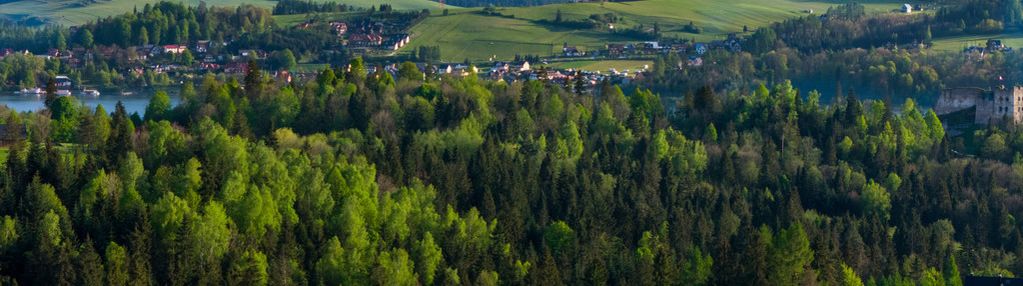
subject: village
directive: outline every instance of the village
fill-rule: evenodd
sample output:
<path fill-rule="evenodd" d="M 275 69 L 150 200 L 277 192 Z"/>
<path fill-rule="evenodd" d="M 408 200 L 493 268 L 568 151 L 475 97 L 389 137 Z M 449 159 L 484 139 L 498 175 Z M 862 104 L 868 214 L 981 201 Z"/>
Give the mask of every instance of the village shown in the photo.
<path fill-rule="evenodd" d="M 742 52 L 742 38 L 733 33 L 723 39 L 705 42 L 684 39 L 607 43 L 602 48 L 579 47 L 566 42 L 561 45 L 560 52 L 553 51 L 548 55 L 529 55 L 510 61 L 494 58 L 481 62 L 445 62 L 440 60 L 439 51 L 432 57 L 415 56 L 416 47 L 405 49 L 416 35 L 409 32 L 408 28 L 421 18 L 414 13 L 398 17 L 382 18 L 356 18 L 348 21 L 311 19 L 295 25 L 291 29 L 326 33 L 333 38 L 332 52 L 352 57 L 364 57 L 369 73 L 382 69 L 396 75 L 399 63 L 410 60 L 426 75 L 435 77 L 477 75 L 484 78 L 505 81 L 542 80 L 576 88 L 591 88 L 605 81 L 614 84 L 627 85 L 643 78 L 650 65 L 632 69 L 589 70 L 572 68 L 555 68 L 556 64 L 578 61 L 629 60 L 651 61 L 657 57 L 669 54 L 678 55 L 681 61 L 669 64 L 667 68 L 680 69 L 702 67 L 706 53 L 717 50 L 732 53 Z M 187 43 L 156 45 L 151 44 L 123 47 L 115 45 L 98 45 L 92 48 L 75 47 L 63 50 L 51 48 L 44 53 L 33 53 L 0 47 L 0 59 L 17 54 L 38 58 L 48 62 L 57 62 L 71 70 L 81 70 L 96 66 L 103 66 L 124 77 L 146 79 L 137 87 L 142 88 L 197 79 L 203 74 L 224 74 L 230 76 L 239 76 L 247 73 L 252 60 L 278 82 L 288 83 L 295 79 L 312 77 L 321 70 L 316 66 L 336 65 L 336 62 L 323 62 L 316 59 L 297 59 L 302 65 L 278 63 L 278 53 L 245 47 L 229 39 L 220 42 L 203 40 Z M 81 90 L 93 95 L 98 94 L 97 89 L 109 88 L 78 75 L 56 74 L 61 79 L 60 94 L 68 94 L 68 90 Z M 41 93 L 46 80 L 40 78 L 36 87 L 23 87 L 22 92 Z M 407 50 L 412 50 L 412 56 L 408 56 Z"/>

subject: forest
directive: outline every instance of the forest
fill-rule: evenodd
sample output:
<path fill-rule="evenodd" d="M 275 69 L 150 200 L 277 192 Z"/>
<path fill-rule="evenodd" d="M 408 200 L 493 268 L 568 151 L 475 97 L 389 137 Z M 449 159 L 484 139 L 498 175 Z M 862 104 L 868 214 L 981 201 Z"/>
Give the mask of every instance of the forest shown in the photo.
<path fill-rule="evenodd" d="M 41 112 L 2 111 L 5 126 L 25 126 L 26 139 L 11 127 L 3 137 L 12 141 L 0 180 L 0 274 L 7 283 L 62 285 L 232 284 L 317 285 L 357 284 L 416 285 L 626 284 L 729 285 L 752 283 L 766 285 L 961 285 L 962 274 L 1011 276 L 1022 271 L 1023 237 L 1015 217 L 1021 215 L 1023 131 L 1014 126 L 995 126 L 979 131 L 973 142 L 951 142 L 937 116 L 910 100 L 897 107 L 883 101 L 861 101 L 853 94 L 823 106 L 816 91 L 804 95 L 786 82 L 744 93 L 717 94 L 712 88 L 701 88 L 679 100 L 666 100 L 643 88 L 628 92 L 606 83 L 591 94 L 538 81 L 506 83 L 481 80 L 473 76 L 424 79 L 412 63 L 403 64 L 396 78 L 385 72 L 369 74 L 358 57 L 347 68 L 325 69 L 309 81 L 286 84 L 269 80 L 254 63 L 242 80 L 208 76 L 198 85 L 181 87 L 182 103 L 173 107 L 165 94 L 156 95 L 142 115 L 128 115 L 122 106 L 86 108 L 70 97 L 51 97 Z M 982 146 L 976 155 L 961 156 L 962 144 Z"/>
<path fill-rule="evenodd" d="M 756 30 L 737 53 L 716 49 L 703 56 L 707 65 L 689 67 L 680 55 L 659 56 L 641 80 L 626 88 L 599 81 L 594 87 L 534 80 L 490 82 L 471 72 L 467 75 L 424 75 L 412 61 L 399 64 L 394 74 L 355 57 L 291 82 L 280 81 L 266 71 L 295 65 L 293 53 L 316 53 L 315 38 L 275 26 L 267 9 L 190 7 L 165 2 L 74 29 L 55 27 L 28 29 L 0 22 L 0 39 L 20 48 L 120 46 L 232 39 L 235 45 L 271 46 L 278 52 L 265 61 L 250 60 L 244 75 L 204 74 L 173 88 L 157 75 L 117 76 L 118 59 L 98 59 L 78 69 L 29 55 L 12 54 L 0 61 L 0 81 L 6 86 L 39 86 L 58 73 L 109 85 L 135 84 L 178 89 L 180 104 L 159 91 L 142 113 L 128 113 L 122 105 L 89 107 L 72 97 L 47 94 L 44 109 L 24 113 L 0 106 L 0 204 L 0 285 L 873 285 L 962 285 L 965 275 L 1013 277 L 1023 274 L 1023 234 L 1017 217 L 1023 215 L 1023 128 L 1010 124 L 979 126 L 952 137 L 937 114 L 910 96 L 959 85 L 1023 80 L 1023 55 L 998 52 L 983 56 L 882 47 L 927 42 L 932 27 L 1005 28 L 1019 23 L 1009 1 L 973 0 L 928 16 L 880 17 L 865 15 L 856 4 L 830 9 L 827 22 L 808 16 Z M 811 79 L 834 86 L 834 96 L 795 88 L 792 81 Z M 341 9 L 333 4 L 307 8 L 301 1 L 285 1 L 281 11 Z M 887 94 L 884 100 L 860 99 L 858 86 L 872 86 Z M 416 59 L 439 59 L 439 47 L 417 48 Z M 882 27 L 906 31 L 894 37 L 880 33 Z"/>

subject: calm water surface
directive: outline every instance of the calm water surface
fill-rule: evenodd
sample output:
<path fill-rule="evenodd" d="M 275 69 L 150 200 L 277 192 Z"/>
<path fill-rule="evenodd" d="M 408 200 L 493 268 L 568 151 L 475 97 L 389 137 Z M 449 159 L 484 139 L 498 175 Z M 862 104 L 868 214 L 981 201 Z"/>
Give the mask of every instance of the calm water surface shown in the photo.
<path fill-rule="evenodd" d="M 133 95 L 123 96 L 118 92 L 105 92 L 99 96 L 86 96 L 77 94 L 71 95 L 77 99 L 77 100 L 90 108 L 94 108 L 98 105 L 102 105 L 107 112 L 113 112 L 117 102 L 120 101 L 124 104 L 126 111 L 130 114 L 135 112 L 143 114 L 147 105 L 155 92 L 156 91 L 135 91 Z M 0 105 L 4 105 L 18 111 L 36 111 L 45 108 L 44 103 L 45 95 L 25 95 L 12 92 L 0 91 Z M 176 105 L 181 101 L 176 91 L 167 91 L 173 105 Z"/>

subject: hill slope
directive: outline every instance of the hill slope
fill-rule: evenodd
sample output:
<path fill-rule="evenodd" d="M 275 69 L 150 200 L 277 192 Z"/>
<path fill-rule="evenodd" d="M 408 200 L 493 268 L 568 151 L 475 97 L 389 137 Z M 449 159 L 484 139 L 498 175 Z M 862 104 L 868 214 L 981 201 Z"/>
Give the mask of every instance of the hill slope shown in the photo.
<path fill-rule="evenodd" d="M 753 28 L 789 18 L 805 15 L 804 10 L 824 11 L 829 7 L 846 2 L 822 0 L 809 1 L 797 0 L 647 0 L 626 2 L 557 4 L 533 7 L 501 8 L 497 11 L 504 15 L 514 15 L 514 18 L 487 16 L 477 13 L 480 9 L 462 9 L 452 10 L 450 16 L 432 16 L 412 29 L 415 36 L 410 46 L 431 45 L 441 46 L 442 56 L 449 60 L 461 60 L 465 58 L 483 60 L 494 57 L 506 59 L 517 54 L 530 54 L 547 55 L 558 50 L 564 42 L 586 48 L 598 48 L 610 41 L 625 41 L 629 39 L 608 32 L 574 30 L 542 25 L 538 20 L 552 20 L 560 9 L 565 20 L 584 19 L 593 14 L 613 13 L 623 18 L 616 28 L 621 29 L 643 24 L 649 26 L 657 23 L 667 35 L 704 40 L 742 31 L 743 25 Z M 874 1 L 865 5 L 873 12 L 890 11 L 899 7 L 901 2 L 891 1 Z M 681 28 L 691 21 L 704 30 L 701 34 L 683 33 Z"/>

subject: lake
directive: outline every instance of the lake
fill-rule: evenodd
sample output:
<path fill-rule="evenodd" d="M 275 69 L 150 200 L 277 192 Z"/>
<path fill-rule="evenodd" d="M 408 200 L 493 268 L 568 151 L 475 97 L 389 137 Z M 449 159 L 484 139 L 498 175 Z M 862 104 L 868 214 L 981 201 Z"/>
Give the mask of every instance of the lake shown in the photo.
<path fill-rule="evenodd" d="M 150 100 L 156 91 L 146 91 L 135 91 L 133 95 L 123 96 L 118 92 L 107 92 L 97 96 L 73 95 L 77 100 L 90 108 L 94 108 L 98 105 L 102 105 L 107 112 L 113 112 L 118 101 L 122 102 L 128 114 L 136 112 L 143 115 Z M 45 95 L 24 95 L 13 92 L 0 92 L 0 104 L 21 112 L 30 111 L 36 111 L 45 108 L 44 103 Z M 181 101 L 176 89 L 167 92 L 171 100 L 172 105 L 175 106 Z"/>

